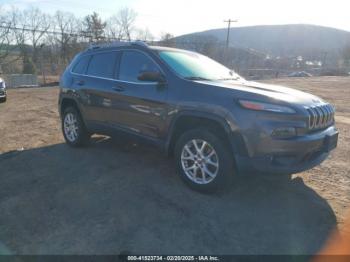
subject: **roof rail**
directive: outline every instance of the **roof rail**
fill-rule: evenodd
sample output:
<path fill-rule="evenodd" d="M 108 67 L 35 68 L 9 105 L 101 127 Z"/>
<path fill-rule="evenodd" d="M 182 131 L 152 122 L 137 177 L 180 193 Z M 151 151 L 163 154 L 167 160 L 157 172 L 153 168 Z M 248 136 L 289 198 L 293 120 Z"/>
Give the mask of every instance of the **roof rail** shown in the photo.
<path fill-rule="evenodd" d="M 147 43 L 145 41 L 139 40 L 137 40 L 130 43 L 133 45 L 138 45 L 144 47 L 149 47 Z"/>
<path fill-rule="evenodd" d="M 146 42 L 137 40 L 138 41 L 117 41 L 102 43 L 94 43 L 89 46 L 88 50 L 91 50 L 105 48 L 118 47 L 125 46 L 136 45 L 144 47 L 148 47 L 147 43 Z"/>

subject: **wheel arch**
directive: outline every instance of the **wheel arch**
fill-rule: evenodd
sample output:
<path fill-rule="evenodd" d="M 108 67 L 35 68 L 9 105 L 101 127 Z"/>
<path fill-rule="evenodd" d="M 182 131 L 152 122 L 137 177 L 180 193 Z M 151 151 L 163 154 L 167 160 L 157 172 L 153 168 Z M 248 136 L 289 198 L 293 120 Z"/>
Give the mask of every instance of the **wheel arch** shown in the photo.
<path fill-rule="evenodd" d="M 166 141 L 165 148 L 167 154 L 172 155 L 174 151 L 175 145 L 177 140 L 185 131 L 196 128 L 201 127 L 205 127 L 212 131 L 229 145 L 229 150 L 234 154 L 247 155 L 247 151 L 242 135 L 237 131 L 232 131 L 229 124 L 226 119 L 220 116 L 207 112 L 197 112 L 192 111 L 188 112 L 182 112 L 177 115 L 173 120 L 170 125 L 169 130 L 169 134 Z"/>
<path fill-rule="evenodd" d="M 79 113 L 82 120 L 85 126 L 86 126 L 86 124 L 84 116 L 82 111 L 80 107 L 78 102 L 74 98 L 70 97 L 62 97 L 60 100 L 59 112 L 61 117 L 62 117 L 65 109 L 66 108 L 70 106 L 74 107 L 78 112 Z"/>
<path fill-rule="evenodd" d="M 81 111 L 79 106 L 77 102 L 74 98 L 70 97 L 62 97 L 60 100 L 59 108 L 59 112 L 62 117 L 63 114 L 65 109 L 69 106 L 75 107 L 79 112 L 81 115 Z"/>

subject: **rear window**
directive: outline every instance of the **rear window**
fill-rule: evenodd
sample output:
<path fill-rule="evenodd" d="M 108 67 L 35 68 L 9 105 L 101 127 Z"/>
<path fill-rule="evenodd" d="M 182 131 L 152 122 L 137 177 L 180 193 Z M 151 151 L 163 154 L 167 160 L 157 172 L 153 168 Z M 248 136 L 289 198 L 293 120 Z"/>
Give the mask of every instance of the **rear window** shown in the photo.
<path fill-rule="evenodd" d="M 79 74 L 83 74 L 85 73 L 91 56 L 83 56 L 76 64 L 73 69 L 72 72 Z"/>
<path fill-rule="evenodd" d="M 87 74 L 93 76 L 108 78 L 113 78 L 114 74 L 115 67 L 117 54 L 116 52 L 106 52 L 108 53 L 95 54 L 90 61 Z"/>

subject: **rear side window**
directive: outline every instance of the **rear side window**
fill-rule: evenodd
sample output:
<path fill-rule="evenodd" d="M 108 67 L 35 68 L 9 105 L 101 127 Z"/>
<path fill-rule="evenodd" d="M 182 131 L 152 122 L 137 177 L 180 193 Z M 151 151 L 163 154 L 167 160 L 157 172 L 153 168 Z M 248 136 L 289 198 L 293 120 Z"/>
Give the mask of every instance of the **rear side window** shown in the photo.
<path fill-rule="evenodd" d="M 139 82 L 138 77 L 141 72 L 147 71 L 158 72 L 159 70 L 158 66 L 156 65 L 154 61 L 149 58 L 149 57 L 142 53 L 134 51 L 124 51 L 121 60 L 120 64 L 119 79 L 125 81 L 135 82 Z"/>
<path fill-rule="evenodd" d="M 79 74 L 83 74 L 85 73 L 91 56 L 83 56 L 76 64 L 73 69 L 72 72 L 75 73 Z"/>
<path fill-rule="evenodd" d="M 115 67 L 117 54 L 116 52 L 110 52 L 106 53 L 94 54 L 89 64 L 87 75 L 94 76 L 108 78 L 113 78 L 114 74 Z"/>

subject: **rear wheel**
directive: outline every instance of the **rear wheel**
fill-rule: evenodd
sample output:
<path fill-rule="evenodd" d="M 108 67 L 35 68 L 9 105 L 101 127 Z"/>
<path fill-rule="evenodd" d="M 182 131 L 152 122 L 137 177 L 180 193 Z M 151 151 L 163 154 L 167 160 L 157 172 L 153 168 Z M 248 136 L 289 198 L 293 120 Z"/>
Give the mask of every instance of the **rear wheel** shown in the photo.
<path fill-rule="evenodd" d="M 87 145 L 90 139 L 90 135 L 87 130 L 84 124 L 80 114 L 74 107 L 67 107 L 64 111 L 62 118 L 62 130 L 66 143 L 71 146 L 76 147 L 82 146 Z"/>
<path fill-rule="evenodd" d="M 1 98 L 0 99 L 0 103 L 2 103 L 6 102 L 7 98 L 8 97 L 3 97 Z"/>
<path fill-rule="evenodd" d="M 200 129 L 196 129 L 185 132 L 178 141 L 175 148 L 175 159 L 178 171 L 182 179 L 192 188 L 199 191 L 212 191 L 225 186 L 229 181 L 230 183 L 233 173 L 233 157 L 225 144 L 219 138 L 209 131 Z"/>

